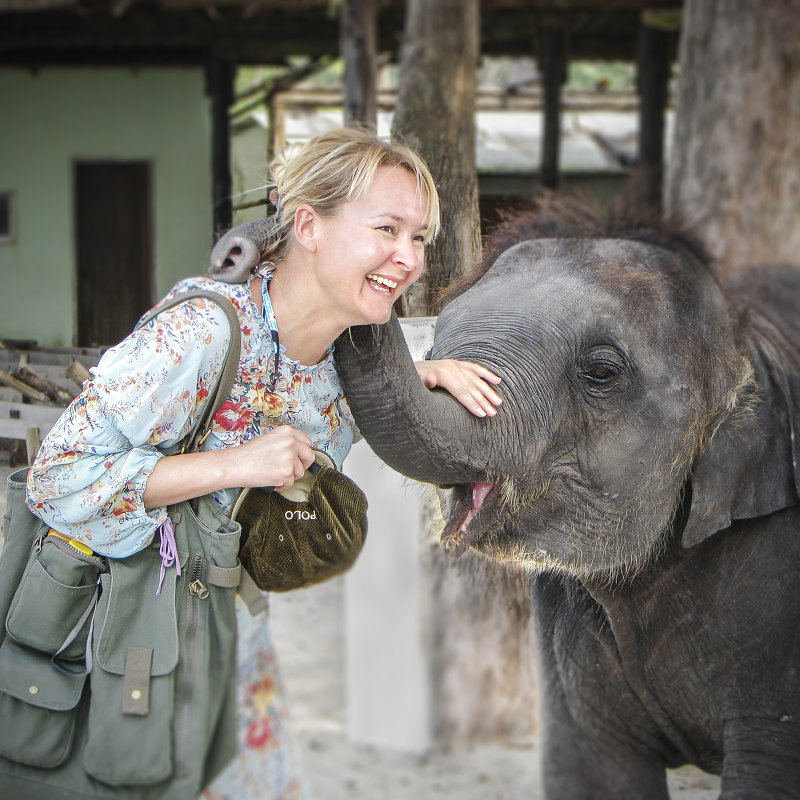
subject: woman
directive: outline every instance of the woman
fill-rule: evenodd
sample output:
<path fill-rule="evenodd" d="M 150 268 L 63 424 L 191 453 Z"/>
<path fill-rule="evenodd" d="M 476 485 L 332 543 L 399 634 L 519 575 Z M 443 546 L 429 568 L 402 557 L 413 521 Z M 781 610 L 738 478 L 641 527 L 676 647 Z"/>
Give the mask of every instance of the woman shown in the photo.
<path fill-rule="evenodd" d="M 244 283 L 228 284 L 205 278 L 183 280 L 170 292 L 170 298 L 195 289 L 210 289 L 231 298 L 239 318 L 243 347 L 237 377 L 201 453 L 165 455 L 193 427 L 230 343 L 226 318 L 214 303 L 192 299 L 162 313 L 105 354 L 79 396 L 47 436 L 28 476 L 28 505 L 54 529 L 111 558 L 124 558 L 148 546 L 172 503 L 210 494 L 227 510 L 239 487 L 290 487 L 313 461 L 313 448 L 325 450 L 340 468 L 357 432 L 333 366 L 333 340 L 351 325 L 387 322 L 396 299 L 422 274 L 425 248 L 439 228 L 438 198 L 429 170 L 414 152 L 356 130 L 338 130 L 319 136 L 272 167 L 280 199 L 275 240 L 261 269 Z M 210 798 L 289 798 L 303 795 L 293 762 L 273 652 L 263 617 L 251 618 L 239 608 L 240 755 L 207 792 Z M 447 388 L 476 415 L 493 414 L 500 398 L 489 385 L 500 380 L 481 366 L 465 362 L 426 362 L 418 368 L 427 386 Z"/>

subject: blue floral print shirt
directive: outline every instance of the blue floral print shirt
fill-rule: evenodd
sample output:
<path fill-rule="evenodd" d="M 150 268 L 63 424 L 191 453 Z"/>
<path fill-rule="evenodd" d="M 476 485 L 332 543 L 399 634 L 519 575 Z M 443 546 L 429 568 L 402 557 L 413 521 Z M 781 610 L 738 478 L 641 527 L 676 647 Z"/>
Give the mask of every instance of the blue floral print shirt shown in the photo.
<path fill-rule="evenodd" d="M 113 557 L 127 557 L 149 545 L 158 526 L 166 519 L 166 508 L 144 510 L 142 498 L 146 482 L 159 458 L 176 449 L 202 413 L 203 404 L 220 373 L 230 342 L 228 318 L 212 301 L 194 299 L 166 310 L 105 353 L 78 395 L 46 436 L 29 473 L 27 501 L 32 511 L 51 527 L 86 544 L 96 552 Z M 272 272 L 266 272 L 262 284 L 263 307 L 260 313 L 250 296 L 250 284 L 225 284 L 206 278 L 185 279 L 176 285 L 166 299 L 200 288 L 229 296 L 239 317 L 242 345 L 239 369 L 229 397 L 214 417 L 212 432 L 202 449 L 215 449 L 240 444 L 280 425 L 290 425 L 308 434 L 314 446 L 327 452 L 340 467 L 358 433 L 334 368 L 332 346 L 321 363 L 306 367 L 288 358 L 279 341 L 268 290 Z M 226 509 L 235 495 L 235 489 L 215 493 L 217 501 Z"/>

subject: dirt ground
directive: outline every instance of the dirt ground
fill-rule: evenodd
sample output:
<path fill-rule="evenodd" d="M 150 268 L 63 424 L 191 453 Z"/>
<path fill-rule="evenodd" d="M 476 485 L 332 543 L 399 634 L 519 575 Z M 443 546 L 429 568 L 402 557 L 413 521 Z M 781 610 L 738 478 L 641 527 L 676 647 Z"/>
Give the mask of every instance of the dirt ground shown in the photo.
<path fill-rule="evenodd" d="M 336 579 L 311 589 L 272 597 L 271 627 L 281 660 L 282 671 L 292 705 L 295 726 L 314 800 L 542 800 L 537 741 L 499 742 L 475 747 L 433 751 L 420 755 L 357 744 L 348 739 L 344 685 L 343 608 L 344 598 L 343 579 Z M 692 768 L 685 768 L 669 774 L 671 800 L 712 800 L 718 796 L 719 780 Z M 0 514 L 5 510 L 5 479 L 13 469 L 0 465 Z"/>
<path fill-rule="evenodd" d="M 271 597 L 271 625 L 292 706 L 296 731 L 302 744 L 304 763 L 315 800 L 542 800 L 537 741 L 502 742 L 417 755 L 356 744 L 347 738 L 343 653 L 341 627 L 343 599 L 343 579 L 336 579 L 310 589 Z M 668 775 L 672 800 L 713 800 L 719 793 L 719 780 L 693 768 L 683 768 Z"/>

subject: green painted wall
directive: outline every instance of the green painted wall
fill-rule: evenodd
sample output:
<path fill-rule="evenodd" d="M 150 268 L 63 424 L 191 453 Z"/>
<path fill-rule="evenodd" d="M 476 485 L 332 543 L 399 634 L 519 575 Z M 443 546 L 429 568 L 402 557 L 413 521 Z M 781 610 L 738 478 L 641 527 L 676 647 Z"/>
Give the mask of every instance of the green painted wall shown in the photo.
<path fill-rule="evenodd" d="M 0 73 L 0 190 L 16 193 L 16 237 L 12 243 L 0 243 L 0 337 L 37 339 L 41 345 L 72 346 L 76 333 L 76 293 L 72 167 L 74 160 L 151 160 L 153 181 L 155 282 L 158 297 L 165 293 L 179 277 L 203 273 L 212 240 L 210 110 L 202 69 L 43 69 L 35 73 L 23 69 L 1 68 Z"/>

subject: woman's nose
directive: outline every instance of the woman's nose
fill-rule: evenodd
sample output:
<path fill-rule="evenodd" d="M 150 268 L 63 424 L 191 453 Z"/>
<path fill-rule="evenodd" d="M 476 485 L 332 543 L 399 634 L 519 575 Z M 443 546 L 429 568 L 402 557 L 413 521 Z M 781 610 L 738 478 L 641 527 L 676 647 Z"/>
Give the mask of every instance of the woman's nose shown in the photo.
<path fill-rule="evenodd" d="M 416 247 L 411 236 L 401 236 L 397 237 L 394 257 L 394 261 L 400 266 L 407 271 L 412 271 L 418 268 L 420 262 L 421 254 L 417 251 L 422 249 Z"/>

